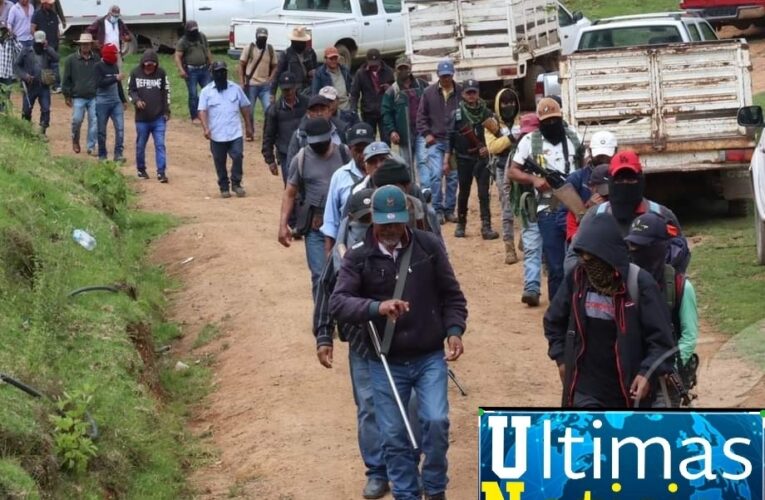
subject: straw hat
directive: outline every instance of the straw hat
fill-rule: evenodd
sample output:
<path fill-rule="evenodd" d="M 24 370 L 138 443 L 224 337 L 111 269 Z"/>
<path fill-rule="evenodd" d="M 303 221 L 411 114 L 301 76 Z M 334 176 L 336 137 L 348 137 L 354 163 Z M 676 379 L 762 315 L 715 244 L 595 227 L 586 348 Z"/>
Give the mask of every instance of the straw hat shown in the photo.
<path fill-rule="evenodd" d="M 93 36 L 89 33 L 81 33 L 79 39 L 74 41 L 74 43 L 83 44 L 90 44 L 94 43 L 94 41 Z"/>
<path fill-rule="evenodd" d="M 306 26 L 298 26 L 293 28 L 289 38 L 292 41 L 301 41 L 306 42 L 311 40 L 311 37 L 307 30 Z"/>

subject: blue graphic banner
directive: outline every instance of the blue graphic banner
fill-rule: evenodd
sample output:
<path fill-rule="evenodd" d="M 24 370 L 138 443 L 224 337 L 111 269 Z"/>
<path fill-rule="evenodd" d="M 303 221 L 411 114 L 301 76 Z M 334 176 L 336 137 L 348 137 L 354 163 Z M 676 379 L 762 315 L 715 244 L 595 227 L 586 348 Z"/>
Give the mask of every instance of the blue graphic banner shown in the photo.
<path fill-rule="evenodd" d="M 763 433 L 764 412 L 742 411 L 647 412 L 615 411 L 602 412 L 592 411 L 481 409 L 479 413 L 479 500 L 665 500 L 764 500 L 765 496 L 763 456 L 765 452 Z"/>

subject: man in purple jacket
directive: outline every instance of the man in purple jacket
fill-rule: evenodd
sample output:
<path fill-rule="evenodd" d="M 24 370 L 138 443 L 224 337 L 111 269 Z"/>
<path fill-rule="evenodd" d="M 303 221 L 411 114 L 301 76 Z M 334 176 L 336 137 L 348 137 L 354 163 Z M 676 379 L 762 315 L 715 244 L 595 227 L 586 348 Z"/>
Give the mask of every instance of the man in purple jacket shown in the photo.
<path fill-rule="evenodd" d="M 369 367 L 374 394 L 375 414 L 382 438 L 385 461 L 394 496 L 398 500 L 419 500 L 424 490 L 426 500 L 444 500 L 448 480 L 446 456 L 449 442 L 449 427 L 447 389 L 448 373 L 446 361 L 456 361 L 463 352 L 462 335 L 466 328 L 467 304 L 443 246 L 436 235 L 407 227 L 409 216 L 405 193 L 395 185 L 377 188 L 372 198 L 373 223 L 364 241 L 356 244 L 345 256 L 330 303 L 331 312 L 338 321 L 362 325 L 371 320 L 381 334 L 386 330 L 386 323 L 391 322 L 393 328 L 387 355 L 391 371 L 402 400 L 408 401 L 413 389 L 417 392 L 419 421 L 422 427 L 422 438 L 419 444 L 424 456 L 421 473 L 382 363 L 378 360 L 370 360 Z M 404 288 L 399 298 L 393 298 L 402 261 L 406 267 Z M 383 339 L 383 350 L 387 339 L 386 335 Z M 444 353 L 445 338 L 448 352 Z"/>

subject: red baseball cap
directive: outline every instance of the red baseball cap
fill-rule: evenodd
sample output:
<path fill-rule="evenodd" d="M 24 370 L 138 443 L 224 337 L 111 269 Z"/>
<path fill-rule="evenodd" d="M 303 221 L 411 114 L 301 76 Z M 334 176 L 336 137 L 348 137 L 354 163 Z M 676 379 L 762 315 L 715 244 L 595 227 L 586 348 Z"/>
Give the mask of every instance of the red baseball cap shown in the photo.
<path fill-rule="evenodd" d="M 625 151 L 620 151 L 612 158 L 608 173 L 610 177 L 614 177 L 621 170 L 627 169 L 637 174 L 642 174 L 642 168 L 638 154 L 632 150 L 623 150 Z"/>

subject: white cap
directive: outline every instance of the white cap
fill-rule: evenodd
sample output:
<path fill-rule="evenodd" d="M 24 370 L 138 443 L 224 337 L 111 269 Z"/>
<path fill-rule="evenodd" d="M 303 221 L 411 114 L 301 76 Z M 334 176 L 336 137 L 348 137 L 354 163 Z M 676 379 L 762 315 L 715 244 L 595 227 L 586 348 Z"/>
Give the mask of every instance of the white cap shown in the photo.
<path fill-rule="evenodd" d="M 46 33 L 43 31 L 36 31 L 34 34 L 34 42 L 37 43 L 44 43 L 46 40 Z"/>
<path fill-rule="evenodd" d="M 599 131 L 594 133 L 590 141 L 590 147 L 592 158 L 601 155 L 605 155 L 611 157 L 615 154 L 617 146 L 617 138 L 611 131 Z"/>
<path fill-rule="evenodd" d="M 331 101 L 335 101 L 337 99 L 338 95 L 337 91 L 334 87 L 330 86 L 325 86 L 319 91 L 319 95 Z"/>

